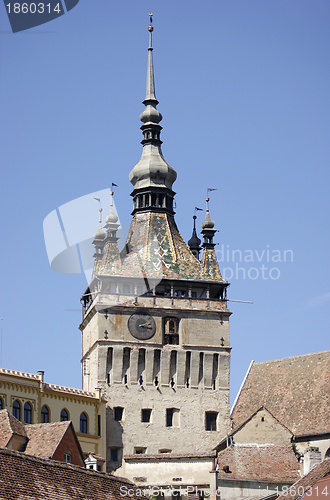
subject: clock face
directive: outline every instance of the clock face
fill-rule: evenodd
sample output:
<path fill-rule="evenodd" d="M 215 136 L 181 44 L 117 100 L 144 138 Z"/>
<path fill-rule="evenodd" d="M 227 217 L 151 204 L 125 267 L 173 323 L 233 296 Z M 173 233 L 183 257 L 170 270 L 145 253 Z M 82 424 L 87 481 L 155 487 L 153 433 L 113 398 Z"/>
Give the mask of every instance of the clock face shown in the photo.
<path fill-rule="evenodd" d="M 150 314 L 146 313 L 135 313 L 130 316 L 128 323 L 128 328 L 132 336 L 140 340 L 145 340 L 149 339 L 153 337 L 156 331 L 156 325 L 154 320 Z"/>

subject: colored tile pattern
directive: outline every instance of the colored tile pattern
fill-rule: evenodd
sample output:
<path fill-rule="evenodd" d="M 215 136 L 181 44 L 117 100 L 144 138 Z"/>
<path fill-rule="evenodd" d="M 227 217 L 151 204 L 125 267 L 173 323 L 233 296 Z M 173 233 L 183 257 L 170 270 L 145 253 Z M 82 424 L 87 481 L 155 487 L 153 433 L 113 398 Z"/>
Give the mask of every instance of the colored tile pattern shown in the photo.
<path fill-rule="evenodd" d="M 173 217 L 165 213 L 145 212 L 135 214 L 132 221 L 125 247 L 121 254 L 121 264 L 120 262 L 117 244 L 106 245 L 103 259 L 96 264 L 95 271 L 99 274 L 104 274 L 130 276 L 142 276 L 161 279 L 163 278 L 223 282 L 214 250 L 207 250 L 204 264 L 200 263 L 192 253 L 179 232 Z"/>

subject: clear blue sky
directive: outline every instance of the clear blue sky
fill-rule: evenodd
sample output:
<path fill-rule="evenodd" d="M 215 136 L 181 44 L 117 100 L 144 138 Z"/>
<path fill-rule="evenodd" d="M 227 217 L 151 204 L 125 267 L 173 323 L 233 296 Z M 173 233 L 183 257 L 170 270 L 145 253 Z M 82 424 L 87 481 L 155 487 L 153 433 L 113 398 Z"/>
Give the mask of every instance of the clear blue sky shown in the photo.
<path fill-rule="evenodd" d="M 3 367 L 30 372 L 45 370 L 46 381 L 80 388 L 80 298 L 87 284 L 84 275 L 55 273 L 49 266 L 43 238 L 43 220 L 52 210 L 78 197 L 117 184 L 116 203 L 122 225 L 130 225 L 132 205 L 128 175 L 141 155 L 139 121 L 145 90 L 148 35 L 148 11 L 154 11 L 154 59 L 158 107 L 163 116 L 163 154 L 179 175 L 175 184 L 178 228 L 185 239 L 190 239 L 195 205 L 204 208 L 207 187 L 218 188 L 211 194 L 210 211 L 217 228 L 217 250 L 241 250 L 243 262 L 238 262 L 239 252 L 227 262 L 220 262 L 221 268 L 233 269 L 229 298 L 253 301 L 253 305 L 230 302 L 232 359 L 231 386 L 233 400 L 251 360 L 262 361 L 329 349 L 329 230 L 330 4 L 328 0 L 302 0 L 140 1 L 81 0 L 75 8 L 55 21 L 24 32 L 12 34 L 4 5 L 0 4 L 1 75 L 0 79 L 1 177 L 0 189 L 1 283 L 0 315 L 3 319 Z M 252 249 L 254 262 L 244 260 L 250 253 Z M 292 250 L 285 263 L 284 250 Z M 95 230 L 99 214 L 95 205 Z M 242 269 L 236 277 L 236 262 Z M 270 261 L 275 254 L 282 262 Z M 198 225 L 204 220 L 199 211 Z"/>

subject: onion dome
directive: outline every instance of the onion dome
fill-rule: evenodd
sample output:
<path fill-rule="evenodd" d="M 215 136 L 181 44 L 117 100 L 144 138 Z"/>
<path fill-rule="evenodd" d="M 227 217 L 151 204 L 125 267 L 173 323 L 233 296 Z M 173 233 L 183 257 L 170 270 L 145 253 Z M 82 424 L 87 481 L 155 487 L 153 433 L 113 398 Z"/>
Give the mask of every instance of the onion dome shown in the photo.
<path fill-rule="evenodd" d="M 98 228 L 95 234 L 94 235 L 94 240 L 104 240 L 105 236 L 106 238 L 106 233 L 103 231 L 102 226 L 102 208 L 99 208 L 99 221 Z"/>
<path fill-rule="evenodd" d="M 162 115 L 157 109 L 158 101 L 155 95 L 155 85 L 154 81 L 152 36 L 153 26 L 148 26 L 149 36 L 148 59 L 147 71 L 146 96 L 143 102 L 145 108 L 139 117 L 143 124 L 141 127 L 143 134 L 143 152 L 140 160 L 135 166 L 130 173 L 129 178 L 134 187 L 134 192 L 138 190 L 151 188 L 172 190 L 172 185 L 176 179 L 177 175 L 176 171 L 167 163 L 162 154 L 161 147 L 160 133 L 163 128 L 158 124 L 162 119 Z"/>
<path fill-rule="evenodd" d="M 215 225 L 214 221 L 211 220 L 209 212 L 209 207 L 208 205 L 209 199 L 207 196 L 206 201 L 206 215 L 205 220 L 202 224 L 202 229 L 213 229 L 214 225 Z"/>
<path fill-rule="evenodd" d="M 196 258 L 199 259 L 199 253 L 201 249 L 201 246 L 200 248 L 201 241 L 198 237 L 196 231 L 196 220 L 197 218 L 195 214 L 193 217 L 194 222 L 193 233 L 192 231 L 192 236 L 188 242 L 188 245 L 191 251 Z"/>

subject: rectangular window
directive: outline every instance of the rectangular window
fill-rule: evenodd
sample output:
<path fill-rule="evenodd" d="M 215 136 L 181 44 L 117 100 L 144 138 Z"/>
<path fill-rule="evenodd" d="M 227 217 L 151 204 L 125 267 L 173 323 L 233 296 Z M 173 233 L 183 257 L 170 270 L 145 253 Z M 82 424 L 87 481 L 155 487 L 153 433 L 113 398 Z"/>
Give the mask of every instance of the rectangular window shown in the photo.
<path fill-rule="evenodd" d="M 101 415 L 98 415 L 98 436 L 101 436 Z"/>
<path fill-rule="evenodd" d="M 179 415 L 180 411 L 179 409 L 171 408 L 170 409 L 166 409 L 166 427 L 173 427 L 171 426 L 179 427 Z"/>
<path fill-rule="evenodd" d="M 218 413 L 216 412 L 206 412 L 205 417 L 205 429 L 208 431 L 216 431 L 217 429 L 217 419 Z"/>
<path fill-rule="evenodd" d="M 145 454 L 147 449 L 146 447 L 137 447 L 134 449 L 135 453 L 136 454 Z"/>
<path fill-rule="evenodd" d="M 115 407 L 114 410 L 114 420 L 117 421 L 122 421 L 123 415 L 123 408 L 121 407 Z"/>
<path fill-rule="evenodd" d="M 111 449 L 110 452 L 110 461 L 113 462 L 118 462 L 118 449 Z"/>
<path fill-rule="evenodd" d="M 70 454 L 66 454 L 65 452 L 64 457 L 64 462 L 67 463 L 71 463 L 71 456 Z"/>
<path fill-rule="evenodd" d="M 141 421 L 147 423 L 149 423 L 151 419 L 151 409 L 142 409 L 141 412 Z"/>

